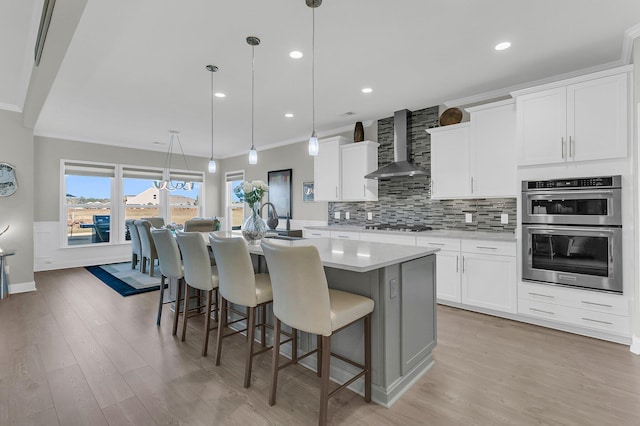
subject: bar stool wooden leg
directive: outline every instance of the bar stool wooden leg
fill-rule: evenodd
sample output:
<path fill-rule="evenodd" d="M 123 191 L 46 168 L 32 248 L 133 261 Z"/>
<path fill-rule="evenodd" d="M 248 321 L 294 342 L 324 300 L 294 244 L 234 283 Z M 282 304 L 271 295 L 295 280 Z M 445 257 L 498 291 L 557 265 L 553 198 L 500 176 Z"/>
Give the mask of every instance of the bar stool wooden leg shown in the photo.
<path fill-rule="evenodd" d="M 266 303 L 262 305 L 261 310 L 261 345 L 263 348 L 266 347 Z"/>
<path fill-rule="evenodd" d="M 364 398 L 367 403 L 371 401 L 371 387 L 372 383 L 371 372 L 371 314 L 365 316 L 364 320 L 365 324 L 364 337 L 364 346 L 365 344 L 364 353 L 364 362 L 366 370 L 365 375 L 365 394 Z"/>
<path fill-rule="evenodd" d="M 251 375 L 253 352 L 253 346 L 255 335 L 255 325 L 256 307 L 251 307 L 248 309 L 247 328 L 247 340 L 248 338 L 245 368 L 244 388 L 249 388 L 251 383 Z"/>
<path fill-rule="evenodd" d="M 298 356 L 297 333 L 297 329 L 291 328 L 291 359 L 293 363 L 297 363 Z"/>
<path fill-rule="evenodd" d="M 331 341 L 331 336 L 322 336 L 322 374 L 320 380 L 321 384 L 319 418 L 319 425 L 323 426 L 327 424 L 327 417 L 329 394 L 330 353 Z"/>
<path fill-rule="evenodd" d="M 316 369 L 317 367 L 317 377 L 321 377 L 322 375 L 322 362 L 321 364 L 322 358 L 322 336 L 320 335 L 316 335 L 316 339 L 317 341 L 316 346 L 318 350 L 316 354 L 317 364 Z"/>
<path fill-rule="evenodd" d="M 159 301 L 157 317 L 157 326 L 160 326 L 162 311 L 163 307 L 164 295 L 165 281 L 166 277 L 163 275 L 161 275 L 160 289 L 159 296 Z"/>
<path fill-rule="evenodd" d="M 227 301 L 224 297 L 220 296 L 220 316 L 218 324 L 217 337 L 217 343 L 215 363 L 216 367 L 220 365 L 221 354 L 222 348 L 222 343 L 224 334 L 224 330 L 226 326 L 227 310 Z"/>
<path fill-rule="evenodd" d="M 211 312 L 212 298 L 213 290 L 208 290 L 206 296 L 205 318 L 204 325 L 204 331 L 202 353 L 202 357 L 207 355 L 210 330 Z"/>
<path fill-rule="evenodd" d="M 276 400 L 277 384 L 279 365 L 280 340 L 281 338 L 281 322 L 278 318 L 274 316 L 274 333 L 272 370 L 272 375 L 270 392 L 269 399 L 269 405 L 271 406 L 275 405 Z"/>
<path fill-rule="evenodd" d="M 172 334 L 174 337 L 177 333 L 178 322 L 178 318 L 180 313 L 180 296 L 182 289 L 182 287 L 183 279 L 178 279 L 176 297 L 176 299 L 174 303 L 175 305 Z"/>
<path fill-rule="evenodd" d="M 190 286 L 185 282 L 184 288 L 183 319 L 183 323 L 181 341 L 185 341 L 187 325 L 188 316 L 189 292 Z"/>

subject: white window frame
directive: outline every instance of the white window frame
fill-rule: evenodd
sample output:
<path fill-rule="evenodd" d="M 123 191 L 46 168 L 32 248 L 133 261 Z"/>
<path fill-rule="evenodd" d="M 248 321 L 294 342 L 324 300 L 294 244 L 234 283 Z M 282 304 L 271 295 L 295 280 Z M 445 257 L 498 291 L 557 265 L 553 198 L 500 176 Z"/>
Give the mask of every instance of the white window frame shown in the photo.
<path fill-rule="evenodd" d="M 233 189 L 230 184 L 233 181 L 238 180 L 237 178 L 241 178 L 240 180 L 245 180 L 245 172 L 243 168 L 242 170 L 230 171 L 225 173 L 225 178 L 224 182 L 225 188 L 225 230 L 232 231 L 232 211 L 230 202 Z M 243 202 L 243 218 L 246 213 Z M 237 179 L 229 180 L 233 178 Z"/>

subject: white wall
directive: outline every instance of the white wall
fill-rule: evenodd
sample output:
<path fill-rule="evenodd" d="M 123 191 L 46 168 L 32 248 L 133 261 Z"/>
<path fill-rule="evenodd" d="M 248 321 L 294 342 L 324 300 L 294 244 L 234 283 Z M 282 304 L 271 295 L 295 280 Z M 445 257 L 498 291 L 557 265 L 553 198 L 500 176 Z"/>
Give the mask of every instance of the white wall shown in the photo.
<path fill-rule="evenodd" d="M 640 100 L 640 70 L 636 67 L 633 74 L 633 85 L 634 89 L 633 98 L 633 129 L 632 138 L 633 172 L 635 177 L 634 186 L 634 192 L 636 199 L 636 204 L 634 209 L 635 217 L 635 255 L 634 259 L 635 271 L 635 303 L 633 329 L 633 339 L 631 347 L 631 351 L 640 355 L 640 256 L 640 205 L 637 203 L 640 202 L 640 174 L 638 171 L 640 152 L 639 142 L 640 134 L 640 117 L 639 119 L 640 110 L 639 106 Z M 640 39 L 635 39 L 633 47 L 632 57 L 632 61 L 636 66 L 640 66 Z"/>
<path fill-rule="evenodd" d="M 12 196 L 0 198 L 0 229 L 4 229 L 5 225 L 10 225 L 9 231 L 0 237 L 0 247 L 17 249 L 16 255 L 7 258 L 10 272 L 9 276 L 10 292 L 27 291 L 33 289 L 34 284 L 33 265 L 33 214 L 34 210 L 33 197 L 34 182 L 33 175 L 34 167 L 33 163 L 34 145 L 32 131 L 22 126 L 22 114 L 0 110 L 0 161 L 12 164 L 15 168 L 17 174 L 18 190 Z"/>

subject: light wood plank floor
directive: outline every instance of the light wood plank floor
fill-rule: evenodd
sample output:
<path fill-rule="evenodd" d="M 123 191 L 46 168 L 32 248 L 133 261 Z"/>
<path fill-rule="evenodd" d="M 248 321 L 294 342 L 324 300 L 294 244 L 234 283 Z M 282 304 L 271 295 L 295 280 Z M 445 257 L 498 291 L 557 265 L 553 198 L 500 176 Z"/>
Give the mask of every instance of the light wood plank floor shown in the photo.
<path fill-rule="evenodd" d="M 214 367 L 215 339 L 212 335 L 209 357 L 200 357 L 200 323 L 194 320 L 185 344 L 170 335 L 171 313 L 166 304 L 161 328 L 155 327 L 156 292 L 123 298 L 81 268 L 35 274 L 39 292 L 13 295 L 0 302 L 0 425 L 172 425 L 316 425 L 319 388 L 314 374 L 301 367 L 288 368 L 281 373 L 277 406 L 267 406 L 270 355 L 256 358 L 252 388 L 246 391 L 242 386 L 244 339 L 240 335 L 226 340 L 221 367 Z M 359 425 L 640 425 L 640 358 L 629 352 L 629 347 L 446 307 L 438 307 L 438 344 L 435 354 L 436 366 L 390 409 L 366 403 L 348 390 L 331 400 L 329 414 L 330 424 Z"/>

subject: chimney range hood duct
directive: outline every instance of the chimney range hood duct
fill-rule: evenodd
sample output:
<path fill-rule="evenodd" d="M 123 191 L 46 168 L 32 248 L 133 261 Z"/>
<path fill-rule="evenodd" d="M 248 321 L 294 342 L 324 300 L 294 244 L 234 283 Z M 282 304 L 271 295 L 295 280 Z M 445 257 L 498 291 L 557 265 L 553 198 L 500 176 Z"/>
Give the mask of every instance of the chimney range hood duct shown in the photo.
<path fill-rule="evenodd" d="M 411 176 L 429 176 L 429 172 L 422 168 L 408 161 L 409 152 L 408 137 L 409 119 L 411 111 L 405 109 L 394 112 L 394 161 L 365 176 L 368 179 L 380 179 Z"/>

